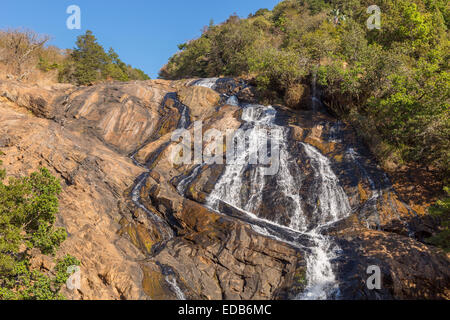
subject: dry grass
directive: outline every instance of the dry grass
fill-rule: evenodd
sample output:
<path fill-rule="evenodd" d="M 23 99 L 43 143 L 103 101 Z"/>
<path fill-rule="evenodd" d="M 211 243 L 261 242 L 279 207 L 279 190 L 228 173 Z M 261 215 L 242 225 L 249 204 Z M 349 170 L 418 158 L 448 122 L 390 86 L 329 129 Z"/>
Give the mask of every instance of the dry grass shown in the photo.
<path fill-rule="evenodd" d="M 55 47 L 46 45 L 50 37 L 38 34 L 33 31 L 18 29 L 11 29 L 7 30 L 0 30 L 0 80 L 16 80 L 26 82 L 47 84 L 57 82 L 57 71 L 54 66 L 63 62 L 65 58 L 64 53 L 59 49 Z M 49 68 L 40 68 L 39 64 L 42 58 L 47 64 Z"/>

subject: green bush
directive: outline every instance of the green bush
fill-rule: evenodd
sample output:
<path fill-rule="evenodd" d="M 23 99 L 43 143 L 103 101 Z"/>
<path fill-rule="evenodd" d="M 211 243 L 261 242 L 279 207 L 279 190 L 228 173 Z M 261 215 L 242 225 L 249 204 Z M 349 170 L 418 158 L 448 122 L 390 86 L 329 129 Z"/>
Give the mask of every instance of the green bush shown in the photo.
<path fill-rule="evenodd" d="M 64 63 L 59 74 L 59 80 L 62 82 L 68 82 L 80 85 L 88 85 L 99 81 L 106 80 L 128 81 L 131 80 L 146 80 L 151 79 L 141 70 L 135 69 L 121 61 L 117 53 L 112 48 L 106 53 L 103 48 L 98 42 L 92 31 L 88 30 L 85 34 L 77 37 L 76 47 L 68 57 Z"/>
<path fill-rule="evenodd" d="M 446 186 L 445 191 L 447 195 L 444 199 L 438 201 L 436 205 L 430 208 L 430 213 L 434 216 L 440 219 L 441 225 L 442 230 L 436 235 L 428 239 L 427 242 L 443 249 L 447 252 L 450 252 L 450 229 L 449 231 L 450 223 L 450 188 Z"/>
<path fill-rule="evenodd" d="M 54 225 L 58 211 L 58 196 L 61 191 L 61 187 L 58 180 L 45 168 L 41 168 L 38 172 L 34 172 L 30 176 L 19 178 L 10 178 L 6 184 L 4 181 L 6 174 L 4 170 L 0 170 L 0 300 L 12 300 L 32 299 L 43 300 L 64 298 L 59 292 L 63 283 L 67 280 L 68 275 L 63 273 L 67 271 L 67 264 L 76 265 L 80 264 L 75 258 L 67 256 L 56 265 L 56 276 L 45 274 L 38 270 L 31 270 L 30 265 L 31 249 L 39 249 L 42 254 L 53 255 L 66 238 L 66 231 L 62 228 L 56 228 Z"/>
<path fill-rule="evenodd" d="M 445 181 L 449 176 L 450 125 L 449 105 L 450 101 L 449 54 L 449 39 L 448 35 L 449 11 L 448 3 L 443 0 L 386 0 L 379 4 L 382 12 L 382 26 L 380 30 L 368 30 L 365 23 L 369 16 L 365 10 L 374 3 L 368 0 L 287 0 L 281 2 L 271 11 L 261 10 L 247 19 L 241 19 L 233 16 L 223 24 L 210 26 L 201 37 L 180 46 L 180 50 L 161 71 L 160 77 L 172 79 L 195 77 L 242 76 L 255 79 L 262 97 L 271 97 L 277 101 L 284 99 L 285 104 L 294 106 L 292 88 L 310 82 L 316 76 L 326 103 L 334 113 L 358 125 L 362 131 L 362 136 L 372 137 L 385 147 L 372 146 L 372 150 L 382 149 L 400 157 L 399 162 L 416 162 L 427 168 L 437 169 Z M 377 155 L 381 161 L 391 156 L 384 152 Z"/>

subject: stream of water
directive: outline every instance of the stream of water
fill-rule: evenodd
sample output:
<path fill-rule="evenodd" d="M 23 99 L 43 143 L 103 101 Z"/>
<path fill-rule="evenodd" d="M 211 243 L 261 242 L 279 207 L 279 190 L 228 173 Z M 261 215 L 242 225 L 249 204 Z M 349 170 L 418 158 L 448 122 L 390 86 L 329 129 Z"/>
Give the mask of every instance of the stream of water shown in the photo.
<path fill-rule="evenodd" d="M 332 263 L 339 248 L 327 237 L 321 233 L 323 227 L 344 218 L 350 214 L 351 208 L 347 197 L 331 167 L 330 161 L 314 147 L 302 142 L 301 147 L 314 172 L 313 192 L 305 196 L 312 199 L 304 199 L 300 193 L 302 185 L 302 174 L 289 150 L 288 139 L 288 129 L 275 123 L 277 112 L 275 108 L 270 106 L 240 104 L 235 96 L 228 98 L 227 103 L 243 107 L 241 131 L 237 133 L 236 138 L 245 141 L 259 140 L 262 128 L 269 132 L 270 144 L 278 144 L 279 169 L 274 177 L 268 176 L 263 165 L 250 165 L 248 160 L 268 151 L 259 143 L 253 144 L 247 143 L 244 151 L 237 154 L 237 161 L 227 164 L 223 173 L 207 199 L 207 206 L 216 211 L 220 211 L 223 204 L 239 209 L 257 232 L 302 248 L 307 243 L 306 271 L 307 287 L 297 299 L 328 299 L 336 296 L 338 289 Z M 284 225 L 276 216 L 265 218 L 259 218 L 259 209 L 263 200 L 264 189 L 269 183 L 271 190 L 276 190 L 277 199 L 286 205 L 290 222 Z M 304 200 L 310 200 L 317 204 L 312 215 L 305 214 Z M 199 171 L 198 167 L 179 185 L 180 193 Z M 215 79 L 204 79 L 197 82 L 196 85 L 214 88 Z M 313 101 L 314 109 L 317 109 L 318 100 L 314 94 Z M 308 241 L 296 242 L 301 238 L 308 238 Z M 291 235 L 288 240 L 285 234 Z"/>

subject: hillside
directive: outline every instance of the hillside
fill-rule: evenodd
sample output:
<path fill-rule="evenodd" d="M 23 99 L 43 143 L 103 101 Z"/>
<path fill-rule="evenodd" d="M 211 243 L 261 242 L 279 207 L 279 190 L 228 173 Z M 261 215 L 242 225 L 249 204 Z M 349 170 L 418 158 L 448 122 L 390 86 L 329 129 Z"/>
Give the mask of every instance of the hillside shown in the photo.
<path fill-rule="evenodd" d="M 402 166 L 420 167 L 418 171 L 431 172 L 430 185 L 436 180 L 441 181 L 439 192 L 448 183 L 449 175 L 450 126 L 449 105 L 450 101 L 449 54 L 449 40 L 448 29 L 450 17 L 448 2 L 444 0 L 403 0 L 397 1 L 385 0 L 378 3 L 381 10 L 381 29 L 369 29 L 366 22 L 370 16 L 366 11 L 373 2 L 362 0 L 343 1 L 339 0 L 287 0 L 279 3 L 272 11 L 263 8 L 245 20 L 233 15 L 224 23 L 207 27 L 201 37 L 179 45 L 180 52 L 174 55 L 160 71 L 160 77 L 166 79 L 201 77 L 234 76 L 247 78 L 258 87 L 261 101 L 267 103 L 281 103 L 295 109 L 307 108 L 311 90 L 317 88 L 329 110 L 354 126 L 386 169 L 402 170 Z"/>

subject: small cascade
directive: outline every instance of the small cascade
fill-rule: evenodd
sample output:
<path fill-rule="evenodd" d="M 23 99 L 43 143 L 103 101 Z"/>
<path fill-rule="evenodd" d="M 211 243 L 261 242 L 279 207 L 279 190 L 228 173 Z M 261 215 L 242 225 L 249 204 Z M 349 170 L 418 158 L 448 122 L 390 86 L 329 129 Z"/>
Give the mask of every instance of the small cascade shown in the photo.
<path fill-rule="evenodd" d="M 318 196 L 318 204 L 315 208 L 313 214 L 313 227 L 309 234 L 314 244 L 311 249 L 311 253 L 307 256 L 307 276 L 308 284 L 304 293 L 298 298 L 301 299 L 315 300 L 326 299 L 336 294 L 337 288 L 336 278 L 333 271 L 331 262 L 335 257 L 335 252 L 338 248 L 334 246 L 330 239 L 320 233 L 321 229 L 325 226 L 336 222 L 348 216 L 351 212 L 351 208 L 347 197 L 331 167 L 330 161 L 314 147 L 301 142 L 314 170 L 315 180 L 315 192 Z"/>
<path fill-rule="evenodd" d="M 300 143 L 304 148 L 305 152 L 309 159 L 314 170 L 316 187 L 315 191 L 318 195 L 318 201 L 319 205 L 316 207 L 313 215 L 315 219 L 313 225 L 317 227 L 336 222 L 346 217 L 352 211 L 347 197 L 344 191 L 340 185 L 337 177 L 332 170 L 330 160 L 320 153 L 317 149 L 310 145 L 305 143 Z"/>
<path fill-rule="evenodd" d="M 352 162 L 356 164 L 361 173 L 368 183 L 372 193 L 371 197 L 366 202 L 366 206 L 370 206 L 373 212 L 378 212 L 377 204 L 379 199 L 382 194 L 382 191 L 376 185 L 373 179 L 362 164 L 361 165 L 360 156 L 352 147 L 347 150 L 347 155 L 351 158 Z M 379 216 L 378 215 L 375 222 L 378 226 L 380 225 Z M 370 228 L 369 223 L 368 223 L 367 227 Z"/>
<path fill-rule="evenodd" d="M 216 83 L 219 78 L 203 78 L 205 79 L 201 79 L 193 83 L 193 86 L 197 86 L 206 87 L 212 89 L 214 89 L 216 85 Z"/>
<path fill-rule="evenodd" d="M 184 196 L 186 192 L 186 190 L 189 185 L 197 176 L 203 167 L 202 165 L 197 165 L 191 173 L 180 181 L 177 186 L 177 190 L 180 195 Z"/>
<path fill-rule="evenodd" d="M 246 145 L 245 152 L 237 152 L 237 156 L 234 162 L 227 164 L 225 171 L 207 200 L 208 205 L 217 211 L 219 204 L 219 200 L 232 205 L 243 210 L 251 212 L 258 207 L 262 199 L 261 192 L 265 184 L 265 167 L 261 165 L 249 165 L 249 159 L 256 159 L 259 155 L 266 154 L 267 150 L 261 144 L 257 143 L 262 138 L 263 131 L 260 129 L 267 129 L 270 135 L 271 143 L 279 143 L 284 133 L 284 128 L 276 125 L 273 122 L 277 113 L 273 107 L 267 107 L 259 105 L 246 105 L 243 110 L 242 119 L 244 123 L 241 129 L 236 133 L 235 138 L 238 141 L 247 141 Z M 250 177 L 250 192 L 246 195 L 243 194 L 242 190 L 246 182 L 243 178 L 248 170 Z M 279 165 L 283 165 L 282 160 Z"/>
<path fill-rule="evenodd" d="M 226 104 L 229 105 L 235 106 L 239 106 L 239 102 L 237 97 L 234 95 L 232 96 L 231 96 L 227 99 Z"/>
<path fill-rule="evenodd" d="M 178 285 L 176 278 L 172 276 L 167 276 L 166 275 L 165 280 L 169 285 L 172 290 L 175 294 L 178 300 L 186 300 L 185 296 L 183 292 Z"/>
<path fill-rule="evenodd" d="M 311 252 L 306 256 L 307 268 L 306 278 L 308 282 L 306 289 L 297 299 L 302 300 L 324 300 L 328 299 L 336 294 L 338 287 L 335 274 L 334 274 L 331 261 L 335 258 L 335 252 L 337 248 L 332 248 L 332 242 L 326 237 L 316 231 L 309 233 L 314 245 L 311 248 Z"/>

